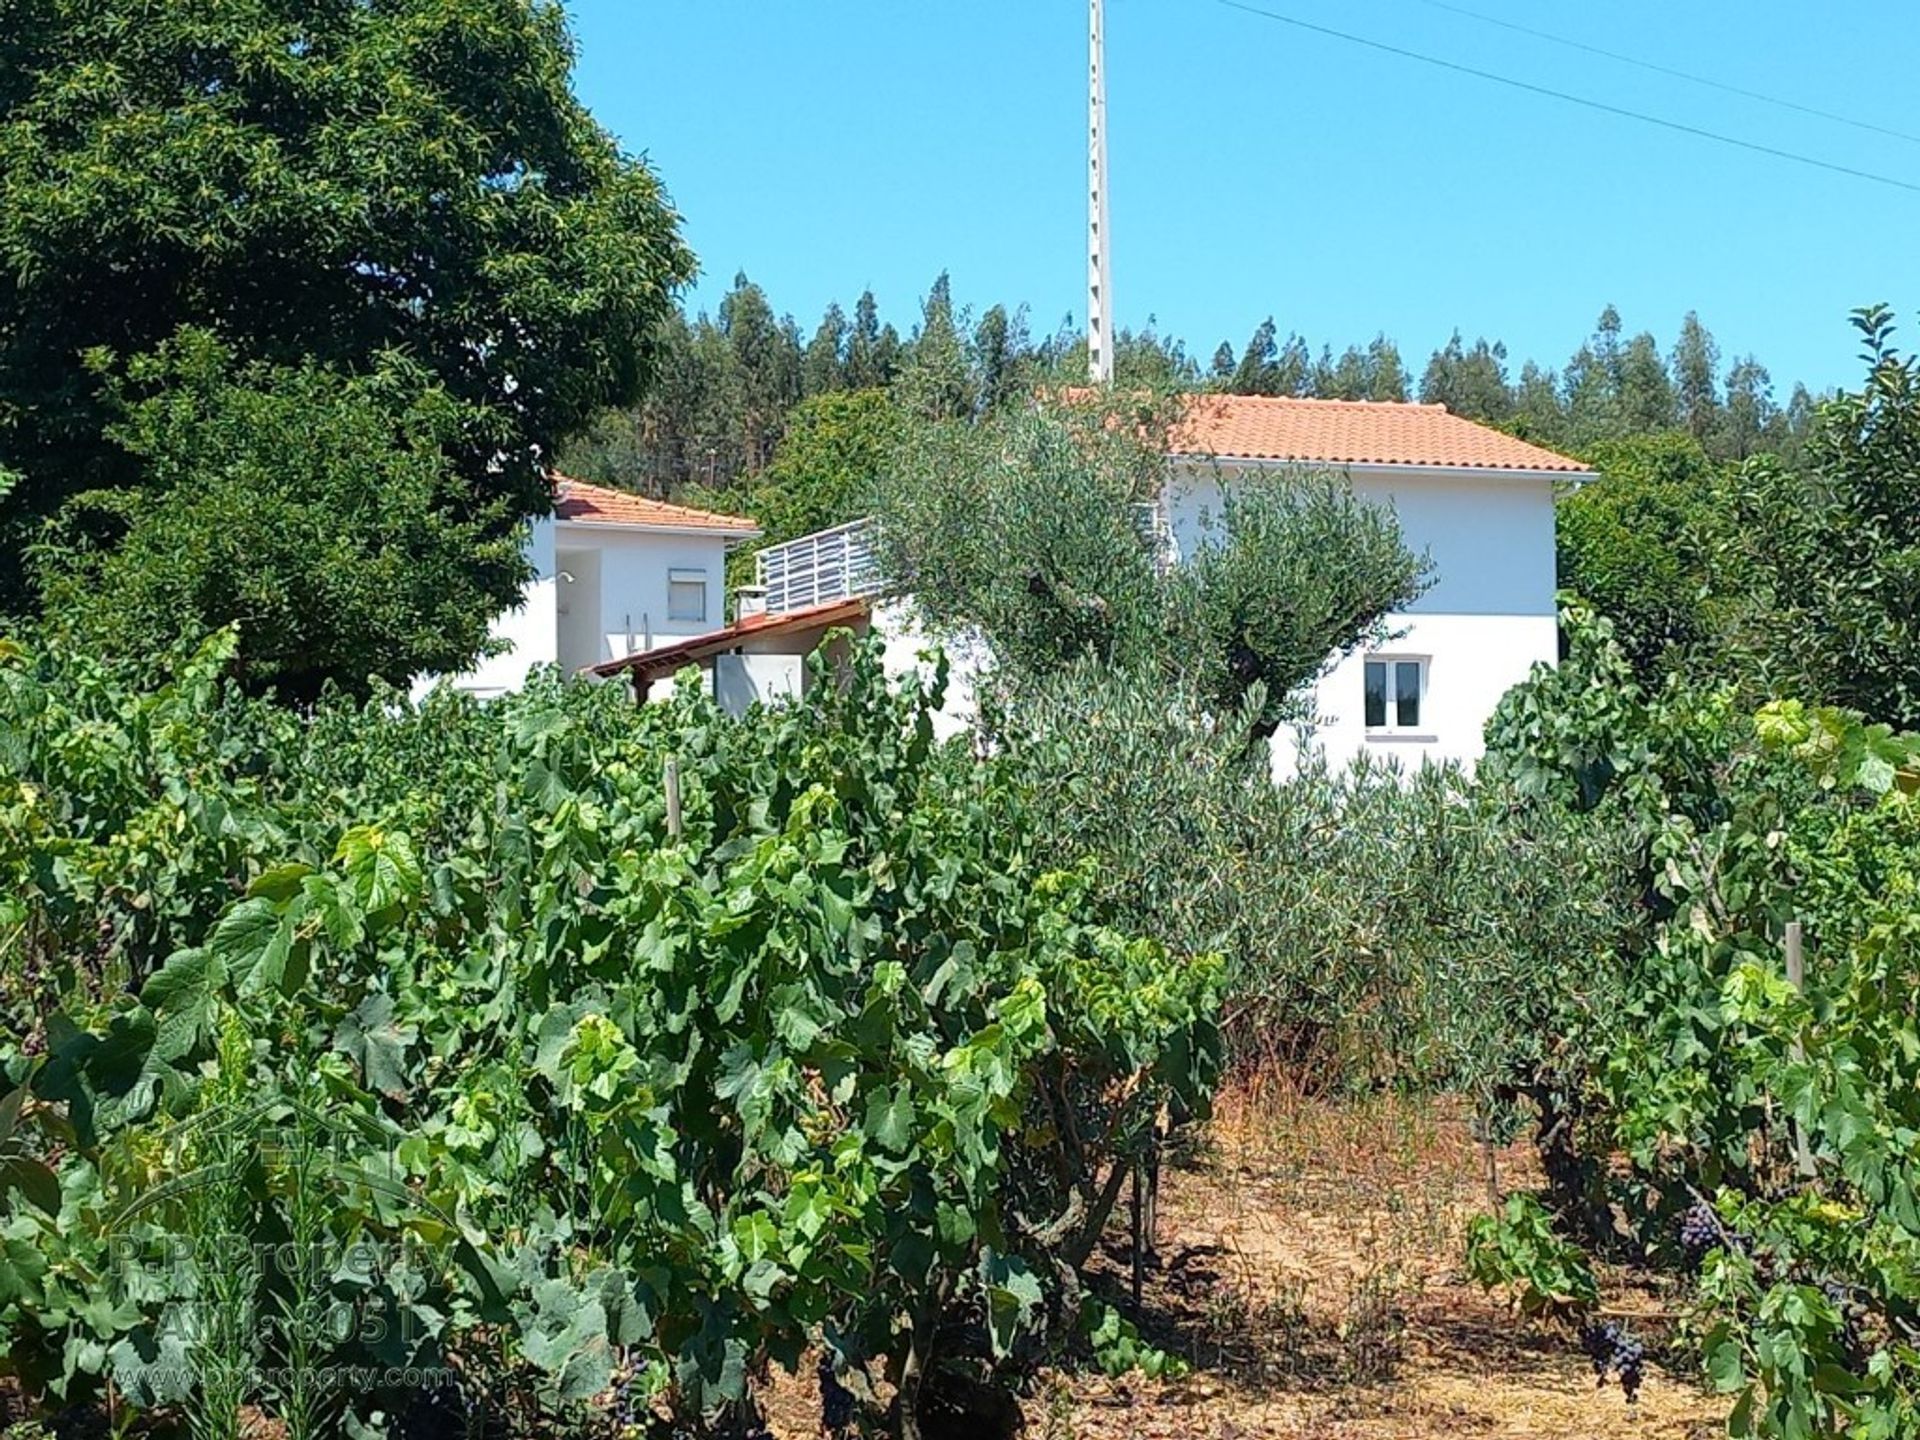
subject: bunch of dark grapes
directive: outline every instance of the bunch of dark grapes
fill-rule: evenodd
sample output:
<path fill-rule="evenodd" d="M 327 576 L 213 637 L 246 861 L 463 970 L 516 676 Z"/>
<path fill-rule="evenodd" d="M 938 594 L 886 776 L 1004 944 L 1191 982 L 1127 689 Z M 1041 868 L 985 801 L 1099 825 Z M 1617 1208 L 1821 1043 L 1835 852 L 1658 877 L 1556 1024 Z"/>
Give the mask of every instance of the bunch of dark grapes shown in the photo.
<path fill-rule="evenodd" d="M 823 1356 L 816 1367 L 821 1406 L 822 1430 L 829 1435 L 844 1435 L 852 1428 L 855 1412 L 855 1396 L 839 1380 L 831 1359 Z"/>
<path fill-rule="evenodd" d="M 613 1391 L 609 1414 L 617 1435 L 635 1435 L 647 1427 L 651 1419 L 645 1384 L 639 1383 L 642 1378 L 636 1367 L 624 1366 L 619 1373 Z"/>
<path fill-rule="evenodd" d="M 1697 1268 L 1709 1252 L 1722 1244 L 1721 1229 L 1714 1211 L 1703 1201 L 1696 1201 L 1683 1215 L 1680 1223 L 1679 1242 L 1688 1263 Z"/>
<path fill-rule="evenodd" d="M 1594 1369 L 1597 1385 L 1604 1386 L 1609 1372 L 1617 1377 L 1628 1403 L 1635 1403 L 1644 1377 L 1645 1347 L 1618 1322 L 1609 1321 L 1599 1324 L 1590 1323 L 1581 1330 L 1581 1341 Z"/>

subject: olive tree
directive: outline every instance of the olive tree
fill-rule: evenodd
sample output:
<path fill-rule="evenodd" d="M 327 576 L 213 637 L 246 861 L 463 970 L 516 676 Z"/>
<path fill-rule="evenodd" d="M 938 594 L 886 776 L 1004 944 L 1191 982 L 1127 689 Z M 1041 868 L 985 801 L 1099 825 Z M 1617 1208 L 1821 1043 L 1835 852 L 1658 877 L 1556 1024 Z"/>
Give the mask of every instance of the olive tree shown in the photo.
<path fill-rule="evenodd" d="M 1269 735 L 1328 662 L 1381 632 L 1387 615 L 1413 601 L 1430 582 L 1430 565 L 1407 550 L 1392 510 L 1362 501 L 1338 478 L 1312 475 L 1223 482 L 1219 521 L 1175 564 L 1153 512 L 1169 471 L 1161 436 L 1178 400 L 1123 399 L 1006 412 L 977 423 L 912 426 L 897 447 L 879 492 L 882 567 L 938 633 L 968 631 L 985 640 L 1008 683 L 1018 687 L 1082 662 L 1186 686 L 1217 716 L 1248 709 L 1254 735 Z"/>

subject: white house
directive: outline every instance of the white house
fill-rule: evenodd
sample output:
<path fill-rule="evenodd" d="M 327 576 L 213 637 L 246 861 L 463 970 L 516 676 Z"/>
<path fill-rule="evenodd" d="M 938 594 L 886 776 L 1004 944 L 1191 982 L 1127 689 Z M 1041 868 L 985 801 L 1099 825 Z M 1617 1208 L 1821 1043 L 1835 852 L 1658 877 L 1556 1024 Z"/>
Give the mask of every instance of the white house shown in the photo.
<path fill-rule="evenodd" d="M 1275 738 L 1275 773 L 1288 774 L 1309 744 L 1340 765 L 1365 752 L 1415 765 L 1424 760 L 1474 762 L 1482 752 L 1484 726 L 1502 695 L 1537 663 L 1557 659 L 1554 506 L 1560 489 L 1589 473 L 1575 461 L 1453 415 L 1442 406 L 1233 396 L 1195 396 L 1170 436 L 1171 474 L 1160 500 L 1161 527 L 1175 555 L 1190 555 L 1216 532 L 1223 484 L 1289 473 L 1338 471 L 1360 496 L 1395 510 L 1407 546 L 1433 560 L 1434 584 L 1405 612 L 1387 617 L 1393 640 L 1332 665 L 1315 686 L 1312 724 Z M 883 633 L 890 669 L 911 666 L 921 641 L 908 604 L 884 597 L 863 521 L 764 549 L 758 555 L 760 585 L 742 622 L 678 646 L 601 665 L 600 674 L 628 674 L 640 690 L 690 662 L 708 669 L 715 691 L 734 705 L 797 692 L 799 660 L 823 634 L 822 618 Z M 971 720 L 973 681 L 985 657 L 949 646 L 954 673 L 941 729 L 949 733 Z M 752 675 L 784 662 L 795 669 L 792 678 L 774 685 Z"/>
<path fill-rule="evenodd" d="M 1365 751 L 1415 764 L 1423 760 L 1478 760 L 1485 724 L 1501 697 L 1537 663 L 1557 660 L 1555 502 L 1560 489 L 1590 473 L 1575 461 L 1451 414 L 1444 406 L 1232 396 L 1195 396 L 1171 438 L 1174 468 L 1161 504 L 1178 553 L 1205 544 L 1221 506 L 1221 485 L 1263 474 L 1335 470 L 1346 476 L 1357 495 L 1394 509 L 1406 544 L 1434 562 L 1434 584 L 1407 611 L 1387 617 L 1396 639 L 1333 665 L 1316 685 L 1314 725 L 1274 743 L 1276 772 L 1292 770 L 1302 745 L 1314 745 L 1338 765 Z"/>
<path fill-rule="evenodd" d="M 533 524 L 527 554 L 535 572 L 519 606 L 496 619 L 491 632 L 504 648 L 450 683 L 484 698 L 517 688 L 534 666 L 557 663 L 569 672 L 711 631 L 724 622 L 726 552 L 762 532 L 748 519 L 666 503 L 556 475 L 554 515 Z"/>

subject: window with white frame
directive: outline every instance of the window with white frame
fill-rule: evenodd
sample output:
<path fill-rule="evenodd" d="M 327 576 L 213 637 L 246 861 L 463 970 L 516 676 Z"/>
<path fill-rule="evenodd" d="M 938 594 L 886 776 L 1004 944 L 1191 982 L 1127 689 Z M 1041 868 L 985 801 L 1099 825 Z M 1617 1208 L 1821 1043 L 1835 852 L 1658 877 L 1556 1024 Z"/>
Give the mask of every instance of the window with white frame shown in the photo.
<path fill-rule="evenodd" d="M 1422 657 L 1370 656 L 1364 663 L 1364 724 L 1367 731 L 1382 734 L 1421 732 L 1427 685 L 1427 660 Z"/>
<path fill-rule="evenodd" d="M 669 574 L 668 615 L 671 621 L 705 622 L 707 618 L 707 572 L 699 569 L 671 569 Z"/>

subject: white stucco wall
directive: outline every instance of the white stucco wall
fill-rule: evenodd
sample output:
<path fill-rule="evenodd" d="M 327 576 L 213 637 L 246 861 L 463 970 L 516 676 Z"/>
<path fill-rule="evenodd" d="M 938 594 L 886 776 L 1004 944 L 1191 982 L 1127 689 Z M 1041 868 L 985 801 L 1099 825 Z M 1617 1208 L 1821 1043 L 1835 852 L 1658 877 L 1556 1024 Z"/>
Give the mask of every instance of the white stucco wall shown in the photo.
<path fill-rule="evenodd" d="M 724 611 L 725 537 L 714 535 L 683 534 L 578 523 L 560 525 L 557 543 L 561 549 L 592 548 L 599 550 L 599 652 L 592 663 L 615 659 L 680 638 L 705 634 L 720 629 L 727 622 Z M 669 615 L 669 575 L 674 570 L 702 570 L 706 577 L 706 609 L 701 619 L 675 620 Z"/>
<path fill-rule="evenodd" d="M 555 559 L 555 523 L 541 519 L 530 526 L 526 552 L 535 576 L 524 589 L 522 604 L 496 617 L 490 627 L 491 637 L 506 643 L 501 652 L 482 661 L 472 672 L 449 678 L 455 687 L 484 698 L 491 698 L 520 687 L 533 667 L 554 663 L 558 657 L 558 583 Z M 417 700 L 443 677 L 429 676 L 416 679 L 412 692 Z"/>
<path fill-rule="evenodd" d="M 796 702 L 803 693 L 807 657 L 803 654 L 762 651 L 742 651 L 717 655 L 711 661 L 711 686 L 716 699 L 731 715 L 742 715 L 755 704 L 772 705 Z"/>
<path fill-rule="evenodd" d="M 570 669 L 621 657 L 670 640 L 709 633 L 724 626 L 726 537 L 543 519 L 531 526 L 527 553 L 535 572 L 520 606 L 495 618 L 490 633 L 507 647 L 466 674 L 447 678 L 457 687 L 487 699 L 521 686 L 533 667 L 562 662 Z M 707 584 L 705 615 L 699 620 L 670 618 L 669 581 L 674 570 L 704 571 Z M 418 696 L 440 677 L 425 677 L 414 685 Z"/>
<path fill-rule="evenodd" d="M 933 718 L 935 737 L 942 740 L 972 728 L 977 713 L 976 678 L 991 667 L 990 651 L 977 637 L 956 637 L 946 640 L 942 647 L 950 665 L 944 702 Z M 912 674 L 924 682 L 931 680 L 932 666 L 920 657 L 933 643 L 918 622 L 910 599 L 882 599 L 875 606 L 871 623 L 883 639 L 882 665 L 888 675 L 896 680 Z"/>
<path fill-rule="evenodd" d="M 1501 697 L 1537 663 L 1556 660 L 1554 479 L 1517 473 L 1354 468 L 1347 476 L 1357 495 L 1395 510 L 1407 545 L 1435 563 L 1434 585 L 1404 613 L 1388 617 L 1396 637 L 1376 647 L 1378 656 L 1424 660 L 1427 668 L 1419 728 L 1409 733 L 1368 732 L 1363 720 L 1365 652 L 1348 656 L 1321 678 L 1314 691 L 1315 723 L 1303 732 L 1275 737 L 1275 774 L 1292 772 L 1303 744 L 1316 746 L 1336 765 L 1364 752 L 1415 766 L 1425 760 L 1474 762 L 1482 754 L 1484 725 Z M 1180 555 L 1189 555 L 1217 532 L 1221 484 L 1257 483 L 1274 468 L 1195 467 L 1179 471 L 1164 496 L 1168 518 Z"/>

